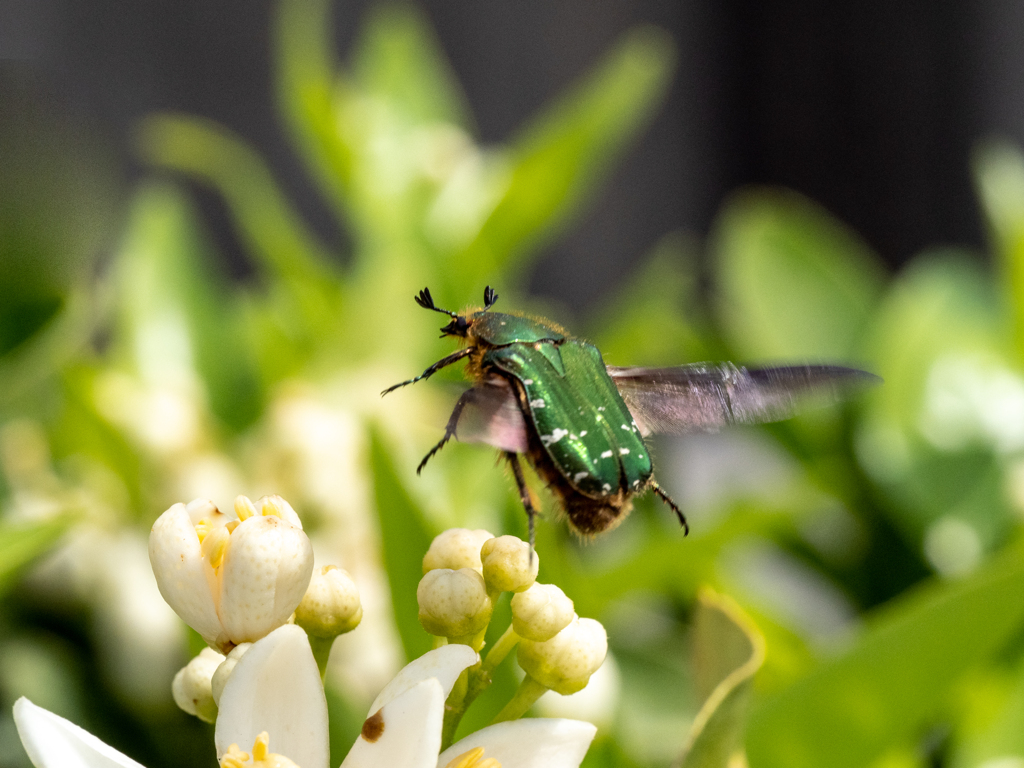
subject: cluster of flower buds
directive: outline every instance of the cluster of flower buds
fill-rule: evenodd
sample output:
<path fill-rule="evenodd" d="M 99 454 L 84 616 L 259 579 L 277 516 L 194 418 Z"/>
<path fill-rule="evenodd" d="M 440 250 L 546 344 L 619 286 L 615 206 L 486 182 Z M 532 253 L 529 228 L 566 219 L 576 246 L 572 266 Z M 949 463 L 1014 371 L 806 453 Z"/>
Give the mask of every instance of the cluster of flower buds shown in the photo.
<path fill-rule="evenodd" d="M 569 695 L 584 688 L 592 675 L 601 665 L 607 653 L 607 638 L 603 627 L 595 620 L 578 618 L 571 600 L 556 585 L 536 583 L 540 561 L 527 542 L 513 536 L 495 537 L 485 530 L 449 529 L 435 538 L 423 560 L 424 576 L 417 591 L 420 622 L 426 631 L 451 643 L 463 643 L 480 652 L 496 601 L 502 592 L 511 592 L 512 623 L 479 665 L 468 673 L 464 707 L 489 684 L 493 669 L 518 645 L 518 663 L 527 674 L 520 691 L 499 716 L 499 720 L 519 718 L 546 689 Z"/>
<path fill-rule="evenodd" d="M 210 644 L 175 676 L 172 691 L 179 707 L 207 722 L 216 722 L 222 695 L 235 668 L 254 643 L 290 621 L 305 632 L 322 677 L 334 638 L 357 627 L 363 614 L 358 591 L 347 571 L 329 565 L 314 573 L 311 545 L 293 508 L 278 496 L 265 497 L 256 503 L 241 495 L 234 504 L 235 516 L 229 516 L 204 499 L 172 506 L 154 524 L 150 539 L 150 557 L 160 590 L 171 607 Z M 519 691 L 496 719 L 517 719 L 548 689 L 567 695 L 583 689 L 605 658 L 608 645 L 603 627 L 596 621 L 577 617 L 571 600 L 555 585 L 537 583 L 540 561 L 528 543 L 514 536 L 494 536 L 486 530 L 450 529 L 435 538 L 423 559 L 424 575 L 417 589 L 420 623 L 438 642 L 464 645 L 479 653 L 497 601 L 503 592 L 511 592 L 512 623 L 483 660 L 464 672 L 449 704 L 455 716 L 446 720 L 446 738 L 452 734 L 465 707 L 489 685 L 494 668 L 518 645 L 518 663 L 526 674 Z M 257 744 L 253 753 L 267 750 Z"/>
<path fill-rule="evenodd" d="M 170 606 L 210 645 L 178 672 L 171 687 L 177 706 L 207 722 L 215 722 L 221 693 L 235 665 L 250 645 L 291 620 L 307 632 L 322 675 L 334 638 L 355 628 L 362 618 L 362 609 L 356 584 L 345 570 L 327 565 L 314 574 L 312 547 L 293 508 L 279 496 L 267 496 L 254 503 L 243 495 L 235 500 L 234 517 L 223 513 L 208 499 L 173 505 L 153 524 L 149 545 L 151 562 L 160 591 Z"/>

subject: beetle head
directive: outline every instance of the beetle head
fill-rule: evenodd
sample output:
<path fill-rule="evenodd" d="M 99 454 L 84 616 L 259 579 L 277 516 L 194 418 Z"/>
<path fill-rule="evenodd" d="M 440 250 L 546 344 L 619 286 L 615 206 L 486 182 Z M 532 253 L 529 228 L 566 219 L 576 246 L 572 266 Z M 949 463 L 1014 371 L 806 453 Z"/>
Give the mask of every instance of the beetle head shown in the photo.
<path fill-rule="evenodd" d="M 445 326 L 440 329 L 443 336 L 453 335 L 463 337 L 467 336 L 468 330 L 472 323 L 466 316 L 453 315 L 453 320 Z"/>
<path fill-rule="evenodd" d="M 450 323 L 440 329 L 442 333 L 442 337 L 452 335 L 466 338 L 469 329 L 473 322 L 468 315 L 460 315 L 453 311 L 437 307 L 434 303 L 428 288 L 424 288 L 414 299 L 421 307 L 449 315 L 452 319 Z M 484 293 L 484 299 L 485 305 L 482 311 L 487 311 L 496 301 L 499 295 L 488 285 Z"/>

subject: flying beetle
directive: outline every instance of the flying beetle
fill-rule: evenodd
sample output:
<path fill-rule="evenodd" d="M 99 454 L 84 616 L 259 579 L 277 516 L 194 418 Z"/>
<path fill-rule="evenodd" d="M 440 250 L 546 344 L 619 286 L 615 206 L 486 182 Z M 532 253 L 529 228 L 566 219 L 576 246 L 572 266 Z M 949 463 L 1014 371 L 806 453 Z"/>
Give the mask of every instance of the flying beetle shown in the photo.
<path fill-rule="evenodd" d="M 836 399 L 853 386 L 877 380 L 872 374 L 838 365 L 807 365 L 748 369 L 728 363 L 655 368 L 606 366 L 598 349 L 545 319 L 490 311 L 499 296 L 489 285 L 484 291 L 484 307 L 461 314 L 436 306 L 427 287 L 414 298 L 421 307 L 450 316 L 450 322 L 440 329 L 443 335 L 462 339 L 463 347 L 430 366 L 420 375 L 383 390 L 382 395 L 429 377 L 445 367 L 467 358 L 467 373 L 474 383 L 457 401 L 442 438 L 419 463 L 417 473 L 453 437 L 465 442 L 483 442 L 500 449 L 511 467 L 528 519 L 532 544 L 536 512 L 518 458 L 524 455 L 560 501 L 572 529 L 585 537 L 615 528 L 632 509 L 632 497 L 653 490 L 673 511 L 687 534 L 689 529 L 683 512 L 654 479 L 651 455 L 643 439 L 648 435 L 714 431 L 729 424 L 768 422 L 792 416 L 802 395 L 817 394 Z"/>

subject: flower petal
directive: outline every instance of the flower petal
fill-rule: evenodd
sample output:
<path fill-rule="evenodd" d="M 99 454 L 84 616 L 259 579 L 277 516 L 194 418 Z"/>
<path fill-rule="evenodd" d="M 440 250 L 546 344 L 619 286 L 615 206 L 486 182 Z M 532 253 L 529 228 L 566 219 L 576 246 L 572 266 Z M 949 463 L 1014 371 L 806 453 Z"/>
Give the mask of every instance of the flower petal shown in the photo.
<path fill-rule="evenodd" d="M 270 751 L 286 756 L 302 768 L 328 768 L 329 756 L 327 705 L 318 669 L 305 632 L 295 625 L 283 625 L 252 645 L 240 659 L 228 679 L 221 695 L 215 733 L 218 760 L 234 742 L 244 750 L 250 749 L 256 737 L 265 730 L 270 734 Z"/>
<path fill-rule="evenodd" d="M 362 731 L 340 768 L 433 768 L 441 743 L 441 732 L 446 694 L 438 680 L 432 677 L 421 681 L 402 693 L 371 715 L 364 724 Z"/>
<path fill-rule="evenodd" d="M 385 686 L 370 707 L 369 714 L 373 714 L 388 703 L 423 680 L 435 677 L 440 683 L 446 698 L 463 670 L 478 662 L 479 656 L 471 647 L 461 644 L 451 644 L 428 652 L 407 665 Z"/>
<path fill-rule="evenodd" d="M 222 589 L 219 613 L 222 622 L 231 640 L 236 643 L 256 641 L 288 620 L 301 601 L 309 584 L 313 569 L 313 553 L 308 537 L 301 529 L 274 515 L 249 517 L 232 532 L 222 568 Z"/>
<path fill-rule="evenodd" d="M 503 768 L 578 768 L 584 757 L 596 733 L 596 726 L 579 720 L 532 718 L 500 723 L 484 728 L 457 742 L 439 756 L 436 766 L 442 768 L 455 758 L 479 746 L 485 747 L 484 758 L 496 758 Z"/>
<path fill-rule="evenodd" d="M 36 768 L 143 768 L 140 764 L 119 752 L 85 730 L 65 719 L 34 704 L 25 697 L 21 697 L 15 703 L 13 709 L 15 723 L 23 745 Z"/>
<path fill-rule="evenodd" d="M 228 640 L 217 613 L 207 576 L 199 539 L 186 506 L 180 503 L 172 506 L 157 519 L 152 528 L 149 540 L 149 556 L 158 587 L 163 598 L 185 622 L 199 633 L 211 646 L 219 647 Z"/>

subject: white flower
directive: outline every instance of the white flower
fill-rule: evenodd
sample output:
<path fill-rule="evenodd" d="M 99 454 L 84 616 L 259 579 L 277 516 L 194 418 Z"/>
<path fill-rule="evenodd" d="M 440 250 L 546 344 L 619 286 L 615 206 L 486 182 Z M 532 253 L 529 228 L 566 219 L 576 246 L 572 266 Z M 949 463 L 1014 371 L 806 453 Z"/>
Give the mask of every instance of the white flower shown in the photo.
<path fill-rule="evenodd" d="M 296 513 L 281 497 L 264 497 L 259 512 L 249 499 L 239 496 L 235 506 L 239 520 L 230 519 L 207 500 L 196 500 L 187 505 L 177 503 L 160 516 L 152 527 L 149 545 L 150 559 L 160 591 L 167 603 L 214 648 L 226 653 L 235 644 L 256 641 L 287 621 L 305 594 L 313 568 L 313 551 Z"/>
<path fill-rule="evenodd" d="M 341 768 L 442 768 L 475 749 L 483 748 L 483 759 L 494 758 L 504 768 L 578 768 L 597 730 L 593 725 L 576 720 L 532 719 L 501 723 L 478 731 L 439 754 L 445 700 L 462 671 L 476 662 L 479 656 L 466 645 L 449 645 L 430 652 L 410 663 L 388 684 L 374 702 L 361 732 Z M 235 667 L 222 693 L 215 737 L 219 759 L 235 744 L 248 749 L 264 731 L 270 734 L 270 747 L 302 768 L 327 768 L 329 751 L 326 703 L 318 671 L 304 631 L 293 625 L 284 625 L 252 645 Z M 83 729 L 21 698 L 15 703 L 14 714 L 20 737 L 36 768 L 142 768 Z"/>

